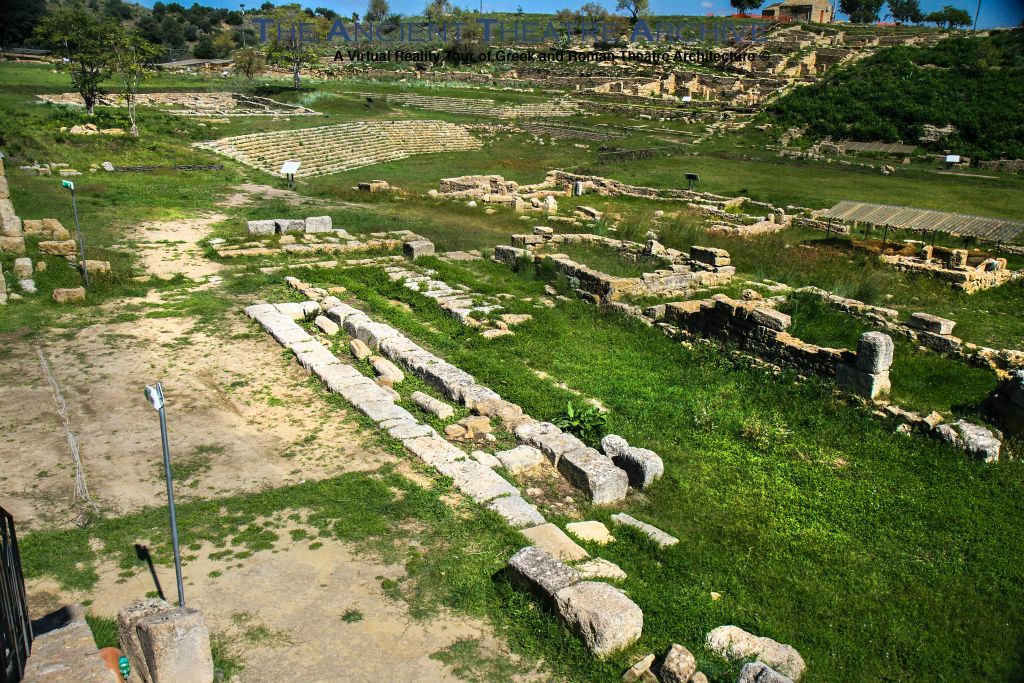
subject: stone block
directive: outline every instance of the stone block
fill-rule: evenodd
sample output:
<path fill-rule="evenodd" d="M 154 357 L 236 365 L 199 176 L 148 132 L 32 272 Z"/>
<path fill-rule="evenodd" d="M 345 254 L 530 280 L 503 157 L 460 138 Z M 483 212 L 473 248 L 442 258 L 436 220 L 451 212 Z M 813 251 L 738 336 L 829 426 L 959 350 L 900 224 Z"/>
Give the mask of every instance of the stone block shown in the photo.
<path fill-rule="evenodd" d="M 801 677 L 805 668 L 805 662 L 797 650 L 790 646 L 766 637 L 759 637 L 733 625 L 725 625 L 717 628 L 708 633 L 706 640 L 707 648 L 728 659 L 739 660 L 755 658 L 795 681 Z"/>
<path fill-rule="evenodd" d="M 137 623 L 144 618 L 173 610 L 173 606 L 163 600 L 155 598 L 150 598 L 129 603 L 118 612 L 117 619 L 118 636 L 121 649 L 128 658 L 134 675 L 138 677 L 144 683 L 152 683 L 152 679 L 136 628 Z"/>
<path fill-rule="evenodd" d="M 781 674 L 762 662 L 756 661 L 745 664 L 736 683 L 794 683 L 792 679 Z"/>
<path fill-rule="evenodd" d="M 750 313 L 751 320 L 757 325 L 776 331 L 785 331 L 791 323 L 791 316 L 769 308 L 754 308 Z"/>
<path fill-rule="evenodd" d="M 615 513 L 610 518 L 615 522 L 636 529 L 648 537 L 657 544 L 662 547 L 672 546 L 678 544 L 679 540 L 673 536 L 649 524 L 643 522 L 625 513 Z"/>
<path fill-rule="evenodd" d="M 336 336 L 340 330 L 338 325 L 327 317 L 319 314 L 314 320 L 314 323 L 322 332 L 328 336 Z"/>
<path fill-rule="evenodd" d="M 495 456 L 504 468 L 512 474 L 518 474 L 529 471 L 538 467 L 544 463 L 544 455 L 538 450 L 530 446 L 522 445 L 512 449 L 496 453 Z"/>
<path fill-rule="evenodd" d="M 562 561 L 577 561 L 585 559 L 590 556 L 585 550 L 573 541 L 558 527 L 550 522 L 530 528 L 525 529 L 521 532 L 531 541 L 533 545 L 549 553 L 556 558 Z"/>
<path fill-rule="evenodd" d="M 273 235 L 276 231 L 276 221 L 272 220 L 247 221 L 247 232 L 251 235 Z"/>
<path fill-rule="evenodd" d="M 625 498 L 629 487 L 628 475 L 595 450 L 585 447 L 570 451 L 559 458 L 557 468 L 573 485 L 589 494 L 594 504 L 608 504 L 618 502 Z"/>
<path fill-rule="evenodd" d="M 33 273 L 33 267 L 32 260 L 27 257 L 21 257 L 14 260 L 12 271 L 18 278 L 30 278 Z"/>
<path fill-rule="evenodd" d="M 372 356 L 368 359 L 377 375 L 385 382 L 393 384 L 403 382 L 405 377 L 403 372 L 392 362 L 380 356 Z"/>
<path fill-rule="evenodd" d="M 883 395 L 888 394 L 891 388 L 888 371 L 875 374 L 867 373 L 852 365 L 841 363 L 836 365 L 836 376 L 838 387 L 860 396 L 870 399 Z"/>
<path fill-rule="evenodd" d="M 697 668 L 696 659 L 688 649 L 681 645 L 673 643 L 665 654 L 656 668 L 659 680 L 663 683 L 688 683 L 696 672 Z"/>
<path fill-rule="evenodd" d="M 632 665 L 623 675 L 622 679 L 623 683 L 657 683 L 658 679 L 650 669 L 655 660 L 655 656 L 653 653 L 646 656 Z"/>
<path fill-rule="evenodd" d="M 622 581 L 627 580 L 627 574 L 616 564 L 601 558 L 595 558 L 579 564 L 575 566 L 583 579 L 608 579 Z"/>
<path fill-rule="evenodd" d="M 536 506 L 528 502 L 519 495 L 510 495 L 497 498 L 487 503 L 486 507 L 503 517 L 510 526 L 517 529 L 545 524 L 546 520 L 538 510 Z"/>
<path fill-rule="evenodd" d="M 984 462 L 989 463 L 998 461 L 1001 448 L 1001 441 L 995 437 L 992 431 L 982 426 L 963 420 L 959 420 L 952 425 L 958 434 L 956 444 L 971 456 Z"/>
<path fill-rule="evenodd" d="M 454 408 L 450 405 L 442 401 L 432 397 L 422 392 L 416 391 L 410 396 L 413 403 L 423 410 L 437 417 L 442 420 L 446 420 L 450 418 L 454 415 Z"/>
<path fill-rule="evenodd" d="M 150 677 L 149 683 L 212 683 L 214 676 L 209 631 L 201 613 L 197 610 L 185 607 L 164 611 L 139 619 L 135 627 Z"/>
<path fill-rule="evenodd" d="M 302 233 L 305 229 L 305 221 L 301 219 L 277 219 L 273 222 L 275 223 L 275 232 L 280 234 L 295 233 Z"/>
<path fill-rule="evenodd" d="M 25 244 L 24 237 L 20 235 L 15 236 L 0 236 L 0 252 L 6 252 L 16 254 L 25 254 Z"/>
<path fill-rule="evenodd" d="M 409 259 L 414 260 L 422 256 L 429 256 L 435 254 L 435 248 L 433 243 L 428 240 L 412 240 L 414 241 L 405 242 L 403 246 L 403 252 Z"/>
<path fill-rule="evenodd" d="M 921 312 L 913 312 L 907 323 L 909 327 L 934 333 L 944 335 L 952 334 L 953 329 L 956 325 L 956 321 Z"/>
<path fill-rule="evenodd" d="M 556 592 L 580 582 L 581 577 L 577 571 L 560 561 L 544 550 L 535 546 L 527 546 L 513 555 L 507 563 L 507 574 L 513 584 L 521 587 L 545 603 L 554 604 Z"/>
<path fill-rule="evenodd" d="M 875 374 L 887 372 L 893 362 L 894 344 L 892 338 L 888 335 L 877 331 L 871 331 L 863 334 L 858 342 L 857 351 L 856 367 L 866 373 Z"/>
<path fill-rule="evenodd" d="M 370 357 L 372 354 L 372 350 L 362 341 L 358 339 L 352 339 L 349 344 L 350 351 L 354 357 L 360 360 Z"/>
<path fill-rule="evenodd" d="M 689 255 L 691 259 L 714 267 L 725 266 L 729 266 L 731 262 L 730 254 L 726 250 L 695 245 L 691 247 Z"/>
<path fill-rule="evenodd" d="M 332 218 L 328 215 L 325 216 L 307 217 L 304 222 L 304 231 L 307 233 L 321 233 L 333 231 Z"/>
<path fill-rule="evenodd" d="M 643 614 L 640 608 L 621 591 L 606 583 L 584 581 L 562 589 L 555 594 L 556 609 L 561 619 L 584 643 L 592 654 L 604 658 L 636 642 L 642 634 Z"/>
<path fill-rule="evenodd" d="M 54 290 L 52 295 L 54 301 L 61 304 L 78 303 L 84 302 L 86 294 L 84 287 L 79 287 L 75 288 L 59 288 Z"/>
<path fill-rule="evenodd" d="M 580 521 L 566 524 L 566 529 L 569 533 L 583 541 L 593 542 L 603 545 L 615 540 L 605 525 L 598 521 Z"/>
<path fill-rule="evenodd" d="M 452 463 L 451 467 L 437 466 L 437 469 L 447 476 L 452 477 L 455 486 L 464 494 L 472 498 L 478 503 L 482 504 L 503 496 L 520 496 L 519 490 L 491 469 L 474 460 L 465 460 L 458 462 Z"/>

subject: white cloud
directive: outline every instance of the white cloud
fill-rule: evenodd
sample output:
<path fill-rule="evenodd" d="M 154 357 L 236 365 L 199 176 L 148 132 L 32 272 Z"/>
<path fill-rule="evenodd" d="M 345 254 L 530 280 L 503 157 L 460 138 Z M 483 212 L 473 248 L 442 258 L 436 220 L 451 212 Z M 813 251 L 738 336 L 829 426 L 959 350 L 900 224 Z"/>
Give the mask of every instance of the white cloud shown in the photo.
<path fill-rule="evenodd" d="M 713 7 L 713 3 L 706 0 L 702 2 L 701 1 L 700 5 L 702 8 L 709 9 Z"/>

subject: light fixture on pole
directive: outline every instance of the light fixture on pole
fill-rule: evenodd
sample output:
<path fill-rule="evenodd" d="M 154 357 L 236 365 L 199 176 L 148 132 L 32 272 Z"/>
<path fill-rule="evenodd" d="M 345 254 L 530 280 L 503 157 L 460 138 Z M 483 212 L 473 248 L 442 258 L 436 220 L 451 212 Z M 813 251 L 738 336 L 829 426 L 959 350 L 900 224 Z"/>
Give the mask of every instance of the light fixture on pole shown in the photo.
<path fill-rule="evenodd" d="M 246 38 L 245 13 L 245 3 L 240 3 L 241 10 L 242 16 L 242 27 L 241 31 L 242 35 L 243 47 L 244 49 L 246 46 Z"/>
<path fill-rule="evenodd" d="M 185 603 L 176 517 L 176 511 L 173 492 L 173 483 L 170 460 L 166 421 L 165 402 L 161 382 L 157 382 L 155 386 L 146 385 L 145 394 L 151 405 L 159 413 L 164 467 L 168 500 L 174 559 L 176 574 L 179 607 L 185 607 Z"/>
<path fill-rule="evenodd" d="M 69 189 L 71 193 L 79 251 L 81 262 L 81 268 L 83 276 L 85 289 L 89 289 L 88 269 L 86 263 L 84 240 L 81 231 L 77 208 L 75 189 L 74 183 L 69 180 L 63 180 L 61 184 L 64 188 Z"/>

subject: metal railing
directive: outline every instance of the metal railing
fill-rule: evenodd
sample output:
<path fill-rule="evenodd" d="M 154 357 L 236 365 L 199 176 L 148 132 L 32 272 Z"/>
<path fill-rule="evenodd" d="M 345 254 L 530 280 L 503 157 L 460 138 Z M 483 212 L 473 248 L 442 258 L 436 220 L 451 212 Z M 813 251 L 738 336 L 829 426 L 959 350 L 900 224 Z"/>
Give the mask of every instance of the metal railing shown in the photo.
<path fill-rule="evenodd" d="M 24 674 L 25 665 L 31 649 L 32 633 L 25 588 L 13 517 L 0 506 L 0 654 L 2 658 L 0 670 L 0 683 L 15 683 L 21 680 Z"/>

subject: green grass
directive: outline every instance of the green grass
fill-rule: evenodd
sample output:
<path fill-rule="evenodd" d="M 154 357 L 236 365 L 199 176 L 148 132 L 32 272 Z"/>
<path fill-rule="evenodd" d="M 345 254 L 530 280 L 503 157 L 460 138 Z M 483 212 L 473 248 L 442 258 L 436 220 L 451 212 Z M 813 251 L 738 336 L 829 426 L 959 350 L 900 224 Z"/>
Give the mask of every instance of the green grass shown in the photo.
<path fill-rule="evenodd" d="M 1012 559 L 1023 549 L 1016 529 L 1023 478 L 1014 463 L 985 467 L 936 442 L 894 434 L 891 424 L 836 398 L 827 382 L 799 383 L 736 363 L 716 349 L 675 345 L 654 330 L 582 304 L 562 303 L 556 310 L 534 309 L 535 320 L 515 335 L 488 342 L 443 316 L 433 303 L 366 269 L 321 273 L 314 281 L 343 283 L 376 316 L 396 324 L 541 420 L 560 414 L 567 398 L 529 371 L 536 368 L 605 403 L 610 409 L 608 430 L 659 453 L 666 461 L 667 477 L 626 509 L 683 539 L 679 547 L 658 552 L 642 537 L 617 528 L 618 542 L 599 551 L 627 571 L 626 591 L 645 609 L 645 642 L 654 651 L 674 640 L 694 647 L 702 668 L 723 681 L 726 669 L 699 647 L 706 631 L 729 622 L 798 646 L 810 665 L 806 680 L 937 680 L 967 669 L 992 680 L 1012 677 L 1019 667 L 1012 645 L 1024 634 L 1024 623 L 1010 607 L 1019 593 L 1020 573 Z M 536 294 L 541 284 L 528 274 L 514 275 L 494 263 L 468 265 L 468 281 L 482 278 L 521 294 Z M 609 511 L 594 509 L 586 517 L 608 521 Z M 397 298 L 413 307 L 410 313 L 387 302 Z M 710 590 L 724 594 L 721 601 L 711 601 Z M 864 642 L 881 644 L 865 652 Z"/>
<path fill-rule="evenodd" d="M 570 259 L 613 277 L 638 278 L 645 273 L 670 267 L 670 263 L 658 257 L 651 257 L 634 260 L 624 256 L 615 249 L 595 244 L 581 243 L 577 244 L 565 243 L 557 246 L 557 252 L 566 254 Z"/>

